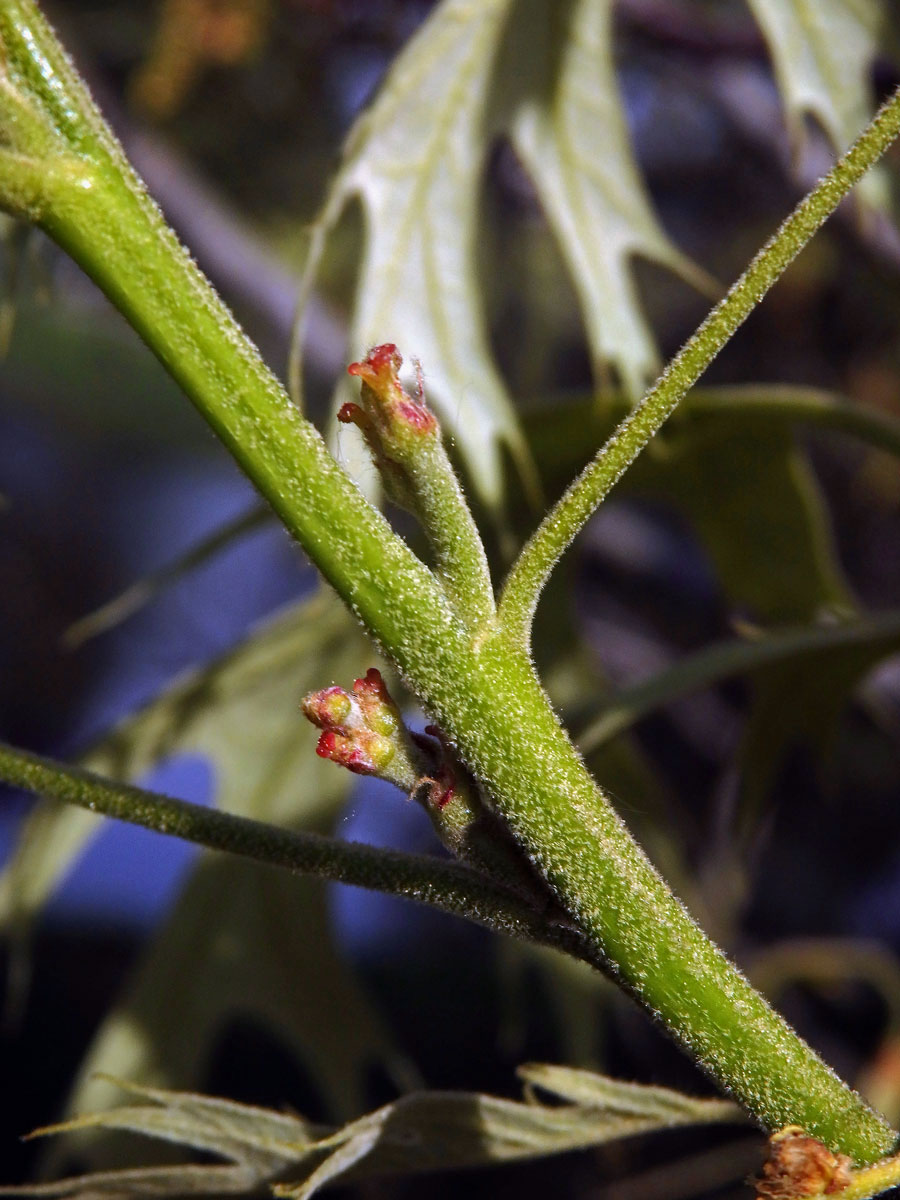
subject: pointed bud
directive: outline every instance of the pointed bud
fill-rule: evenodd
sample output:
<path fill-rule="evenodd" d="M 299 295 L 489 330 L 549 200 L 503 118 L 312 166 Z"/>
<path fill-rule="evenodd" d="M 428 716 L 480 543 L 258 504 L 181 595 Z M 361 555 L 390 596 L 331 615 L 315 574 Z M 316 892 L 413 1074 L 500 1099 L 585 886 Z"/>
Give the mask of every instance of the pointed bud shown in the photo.
<path fill-rule="evenodd" d="M 423 449 L 439 445 L 439 431 L 437 419 L 420 398 L 414 398 L 407 393 L 399 379 L 399 370 L 403 360 L 394 344 L 389 343 L 374 347 L 363 361 L 349 365 L 348 373 L 362 379 L 361 404 L 347 403 L 338 412 L 338 421 L 356 425 L 363 433 L 391 499 L 401 506 L 416 513 L 416 476 L 421 468 Z"/>
<path fill-rule="evenodd" d="M 364 360 L 349 365 L 348 373 L 361 379 L 364 385 L 362 394 L 364 413 L 376 427 L 387 444 L 397 439 L 428 436 L 438 431 L 438 420 L 424 402 L 422 394 L 414 398 L 407 393 L 399 379 L 399 372 L 403 359 L 394 343 L 387 343 L 372 348 Z M 356 420 L 355 416 L 348 414 L 342 419 Z M 342 411 L 357 406 L 345 405 Z"/>
<path fill-rule="evenodd" d="M 434 551 L 434 570 L 458 616 L 474 631 L 480 632 L 492 623 L 495 613 L 492 581 L 483 544 L 441 438 L 438 420 L 424 402 L 424 390 L 420 368 L 415 396 L 407 393 L 399 379 L 402 358 L 392 342 L 373 347 L 362 361 L 351 364 L 347 371 L 361 380 L 360 403 L 345 403 L 338 413 L 339 421 L 355 424 L 363 434 L 390 499 L 416 516 Z"/>
<path fill-rule="evenodd" d="M 375 668 L 370 668 L 365 677 L 354 681 L 354 694 L 364 718 L 370 728 L 387 737 L 393 735 L 402 725 L 402 717 L 397 707 L 390 696 L 380 672 Z"/>

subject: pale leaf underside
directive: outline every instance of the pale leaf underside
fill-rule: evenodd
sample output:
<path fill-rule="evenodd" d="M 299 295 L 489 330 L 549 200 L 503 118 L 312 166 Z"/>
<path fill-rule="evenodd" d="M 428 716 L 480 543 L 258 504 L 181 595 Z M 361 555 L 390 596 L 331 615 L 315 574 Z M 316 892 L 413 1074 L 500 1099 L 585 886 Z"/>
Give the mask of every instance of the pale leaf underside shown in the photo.
<path fill-rule="evenodd" d="M 339 1180 L 358 1180 L 388 1174 L 409 1174 L 436 1169 L 479 1166 L 540 1157 L 677 1126 L 746 1121 L 737 1106 L 728 1101 L 696 1098 L 663 1088 L 633 1084 L 563 1067 L 531 1065 L 520 1072 L 528 1088 L 539 1088 L 565 1103 L 546 1106 L 530 1096 L 525 1103 L 465 1092 L 415 1092 L 332 1131 L 320 1129 L 295 1116 L 198 1095 L 120 1084 L 136 1099 L 132 1105 L 77 1119 L 39 1133 L 72 1132 L 87 1129 L 124 1130 L 189 1146 L 224 1158 L 231 1166 L 187 1166 L 104 1172 L 32 1187 L 0 1188 L 0 1195 L 77 1197 L 97 1196 L 206 1195 L 257 1193 L 262 1184 L 285 1180 L 274 1188 L 276 1195 L 305 1200 L 321 1188 Z"/>

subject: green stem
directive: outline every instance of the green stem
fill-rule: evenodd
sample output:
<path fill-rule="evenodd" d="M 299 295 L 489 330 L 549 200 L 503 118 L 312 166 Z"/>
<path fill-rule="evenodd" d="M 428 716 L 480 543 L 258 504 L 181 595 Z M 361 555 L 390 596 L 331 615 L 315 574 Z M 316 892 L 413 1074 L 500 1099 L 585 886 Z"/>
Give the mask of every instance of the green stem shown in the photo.
<path fill-rule="evenodd" d="M 287 870 L 406 898 L 475 922 L 494 931 L 562 950 L 604 970 L 606 965 L 586 938 L 574 928 L 555 924 L 521 898 L 477 872 L 454 861 L 387 850 L 360 843 L 344 842 L 317 834 L 289 830 L 109 780 L 86 770 L 62 764 L 0 742 L 0 779 L 5 784 L 214 850 L 227 852 Z"/>
<path fill-rule="evenodd" d="M 600 713 L 583 728 L 576 738 L 579 749 L 587 756 L 648 714 L 692 692 L 698 691 L 735 675 L 754 672 L 772 664 L 821 651 L 880 645 L 886 654 L 900 638 L 900 611 L 887 612 L 830 626 L 791 629 L 754 640 L 731 640 L 715 643 L 661 671 L 647 680 L 611 696 Z"/>
<path fill-rule="evenodd" d="M 484 788 L 494 807 L 595 950 L 612 964 L 619 980 L 759 1122 L 771 1128 L 797 1123 L 862 1164 L 883 1156 L 894 1143 L 895 1133 L 805 1045 L 700 930 L 663 882 L 589 775 L 552 711 L 528 658 L 524 638 L 497 632 L 476 646 L 437 582 L 340 470 L 315 430 L 305 422 L 162 220 L 113 142 L 79 81 L 30 0 L 2 0 L 0 34 L 15 76 L 83 161 L 82 186 L 53 187 L 34 212 L 39 222 L 105 291 L 161 359 L 320 569 L 384 647 Z M 682 355 L 667 376 L 671 404 L 713 354 L 727 339 L 737 321 L 721 317 L 707 323 L 694 366 Z M 831 192 L 845 191 L 886 144 L 884 112 L 856 150 L 855 166 L 835 176 Z M 621 470 L 649 436 L 656 407 L 645 405 L 628 455 L 618 451 Z M 802 236 L 796 224 L 768 252 L 773 277 L 786 263 L 784 243 Z M 522 585 L 509 601 L 510 628 L 527 633 Z M 0 174 L 0 204 L 16 205 Z M 886 111 L 896 125 L 900 101 Z"/>
<path fill-rule="evenodd" d="M 467 502 L 443 443 L 439 440 L 423 457 L 413 478 L 418 502 L 416 513 L 434 551 L 436 572 L 456 613 L 475 635 L 493 626 L 496 614 L 491 576 L 484 547 Z"/>
<path fill-rule="evenodd" d="M 790 385 L 768 385 L 748 384 L 717 388 L 707 388 L 688 394 L 684 408 L 685 414 L 701 416 L 737 416 L 799 423 L 848 434 L 892 455 L 900 457 L 900 421 L 894 416 L 847 400 L 827 391 Z"/>
<path fill-rule="evenodd" d="M 426 406 L 421 374 L 419 378 L 419 396 L 410 396 L 399 380 L 402 359 L 394 345 L 373 346 L 366 358 L 351 369 L 362 380 L 360 404 L 346 404 L 338 417 L 360 426 L 389 498 L 416 516 L 434 551 L 436 573 L 455 612 L 475 635 L 493 626 L 496 613 L 491 576 L 483 543 L 446 449 L 437 418 Z"/>
<path fill-rule="evenodd" d="M 865 1169 L 855 1172 L 849 1185 L 838 1193 L 842 1200 L 869 1200 L 900 1185 L 900 1155 Z"/>
<path fill-rule="evenodd" d="M 304 420 L 216 293 L 172 233 L 125 158 L 70 63 L 31 0 L 5 0 L 0 7 L 0 32 L 10 78 L 26 91 L 32 104 L 44 104 L 46 125 L 66 139 L 63 157 L 38 162 L 28 181 L 44 191 L 22 198 L 0 171 L 0 204 L 34 220 L 84 268 L 154 351 L 333 586 L 357 612 L 381 615 L 373 632 L 389 646 L 415 635 L 417 624 L 430 627 L 431 636 L 442 636 L 454 617 L 436 580 L 336 464 L 315 428 Z M 6 122 L 0 105 L 0 134 L 15 139 L 19 127 Z M 415 605 L 396 605 L 398 591 L 415 598 Z M 422 614 L 410 624 L 410 608 Z M 36 148 L 12 144 L 30 154 Z"/>
<path fill-rule="evenodd" d="M 668 366 L 657 382 L 608 440 L 603 448 L 544 518 L 510 572 L 500 597 L 497 616 L 511 643 L 527 649 L 538 599 L 554 566 L 582 526 L 707 367 L 839 203 L 900 134 L 900 92 L 898 88 L 851 147 L 794 210 Z"/>

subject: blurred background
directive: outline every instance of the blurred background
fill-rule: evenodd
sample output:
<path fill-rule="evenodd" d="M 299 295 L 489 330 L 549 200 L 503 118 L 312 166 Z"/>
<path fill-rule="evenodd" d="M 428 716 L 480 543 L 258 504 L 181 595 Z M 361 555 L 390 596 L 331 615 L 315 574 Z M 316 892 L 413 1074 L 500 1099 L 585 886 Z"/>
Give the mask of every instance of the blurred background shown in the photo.
<path fill-rule="evenodd" d="M 0 382 L 0 738 L 71 761 L 178 677 L 234 648 L 263 617 L 312 593 L 315 574 L 274 522 L 254 517 L 255 494 L 146 349 L 79 270 L 40 235 L 11 227 L 6 236 Z M 761 789 L 747 788 L 741 755 L 754 697 L 746 679 L 730 677 L 659 708 L 636 725 L 614 768 L 614 797 L 663 865 L 671 841 L 694 907 L 842 1074 L 865 1079 L 900 1110 L 900 1073 L 893 1040 L 900 1013 L 900 758 L 900 663 L 885 649 L 852 676 L 863 683 L 829 729 L 826 766 L 808 738 L 790 744 Z M 154 197 L 280 376 L 285 372 L 299 274 L 343 138 L 397 54 L 434 6 L 409 0 L 116 0 L 51 4 L 43 5 Z M 692 1090 L 707 1086 L 642 1016 L 582 974 L 508 951 L 480 932 L 382 898 L 329 887 L 327 909 L 341 957 L 356 968 L 397 1052 L 366 1067 L 365 1103 L 384 1103 L 408 1082 L 517 1095 L 514 1066 L 526 1060 L 564 1061 Z M 742 3 L 619 0 L 614 38 L 621 94 L 636 157 L 662 225 L 679 248 L 726 285 L 830 160 L 825 135 L 810 121 L 803 147 L 789 137 L 764 37 Z M 7 1182 L 35 1168 L 38 1150 L 16 1139 L 60 1115 L 83 1053 L 184 884 L 196 856 L 189 846 L 110 825 L 70 870 L 43 913 L 28 950 L 0 950 L 9 997 L 0 1053 L 0 1162 Z M 610 690 L 634 687 L 691 654 L 761 623 L 759 612 L 737 603 L 691 513 L 717 503 L 712 479 L 706 497 L 685 510 L 654 486 L 612 498 L 582 536 L 544 618 L 551 655 L 555 627 L 572 622 L 587 669 Z M 890 203 L 876 213 L 843 208 L 712 367 L 706 384 L 765 383 L 817 387 L 900 421 L 900 239 Z M 478 260 L 493 351 L 511 393 L 527 412 L 535 439 L 564 413 L 577 433 L 544 473 L 550 493 L 590 456 L 594 382 L 577 299 L 527 174 L 502 140 L 489 155 L 479 220 Z M 852 608 L 879 614 L 900 607 L 900 476 L 896 456 L 843 433 L 803 425 L 795 434 L 836 580 L 826 625 Z M 630 1196 L 735 1194 L 748 1148 L 729 1131 L 663 1137 L 474 1176 L 366 1185 L 365 1195 L 510 1195 Z M 198 1088 L 331 1121 L 340 1117 L 304 1068 L 260 1022 L 240 1014 L 219 1030 Z M 324 424 L 332 388 L 346 361 L 346 335 L 363 229 L 351 210 L 328 246 L 306 333 L 308 410 Z M 348 795 L 336 825 L 340 835 L 416 850 L 433 847 L 425 817 L 385 789 L 368 786 Z M 664 358 L 678 349 L 710 301 L 658 266 L 636 262 L 638 289 Z M 225 546 L 171 582 L 136 612 L 92 635 L 76 622 L 246 515 Z M 179 754 L 142 777 L 149 787 L 211 803 L 216 771 L 201 754 Z M 497 548 L 523 537 L 535 519 L 511 480 L 513 499 L 500 519 L 485 517 Z M 9 858 L 30 800 L 4 792 L 0 809 L 0 856 Z M 597 707 L 566 679 L 566 658 L 558 659 L 558 704 L 584 726 Z M 900 79 L 892 43 L 871 62 L 872 96 L 884 96 Z M 801 703 L 785 685 L 781 705 Z"/>

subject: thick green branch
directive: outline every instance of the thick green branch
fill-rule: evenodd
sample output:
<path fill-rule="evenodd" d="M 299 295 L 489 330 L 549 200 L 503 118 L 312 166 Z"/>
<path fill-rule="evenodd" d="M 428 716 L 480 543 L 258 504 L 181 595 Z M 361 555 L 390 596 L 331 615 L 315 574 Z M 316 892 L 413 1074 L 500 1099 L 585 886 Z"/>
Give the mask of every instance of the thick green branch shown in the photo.
<path fill-rule="evenodd" d="M 667 367 L 658 381 L 609 439 L 600 452 L 544 518 L 510 572 L 500 598 L 499 621 L 513 645 L 527 648 L 538 598 L 557 561 L 598 505 L 739 327 L 835 208 L 900 133 L 900 88 L 818 185 L 805 197 Z"/>
<path fill-rule="evenodd" d="M 718 1081 L 770 1129 L 797 1123 L 862 1164 L 882 1156 L 894 1143 L 895 1133 L 813 1053 L 706 937 L 665 885 L 589 775 L 553 713 L 528 660 L 525 643 L 534 597 L 562 546 L 552 549 L 542 574 L 540 549 L 531 551 L 508 598 L 508 624 L 519 636 L 493 635 L 476 646 L 433 576 L 364 499 L 327 452 L 320 436 L 301 416 L 169 230 L 122 157 L 70 65 L 29 0 L 2 0 L 0 34 L 11 75 L 84 165 L 80 179 L 41 195 L 31 214 L 92 276 L 158 355 L 318 567 L 379 640 L 482 785 L 492 804 L 594 949 L 611 963 L 620 981 Z M 732 308 L 729 317 L 713 314 L 692 353 L 683 352 L 652 397 L 637 410 L 624 443 L 615 439 L 606 456 L 607 487 L 639 449 L 739 321 Z M 834 203 L 892 136 L 900 105 L 895 99 L 831 183 Z M 769 250 L 740 286 L 746 310 L 790 259 Z M 575 488 L 575 507 L 557 514 L 569 538 L 580 523 L 578 504 L 594 507 L 597 487 Z M 793 225 L 794 252 L 825 215 Z M 17 196 L 8 194 L 0 172 L 0 204 L 15 208 Z"/>
<path fill-rule="evenodd" d="M 0 782 L 212 849 L 236 854 L 268 865 L 406 898 L 472 921 L 503 934 L 557 948 L 603 969 L 607 965 L 578 930 L 554 923 L 518 896 L 456 861 L 381 849 L 360 843 L 344 842 L 317 834 L 289 830 L 109 780 L 79 768 L 62 764 L 0 742 Z"/>
<path fill-rule="evenodd" d="M 127 162 L 65 54 L 30 0 L 5 0 L 0 6 L 0 35 L 9 85 L 27 97 L 27 111 L 40 110 L 47 133 L 34 141 L 0 102 L 0 134 L 31 169 L 12 176 L 0 169 L 0 205 L 37 222 L 87 271 L 152 348 L 332 585 L 388 646 L 415 635 L 415 626 L 428 624 L 437 637 L 455 620 L 437 582 L 332 459 L 314 426 L 304 420 L 225 306 L 179 243 Z M 40 157 L 49 146 L 60 147 L 52 157 Z M 403 605 L 394 602 L 399 592 L 407 599 Z"/>

